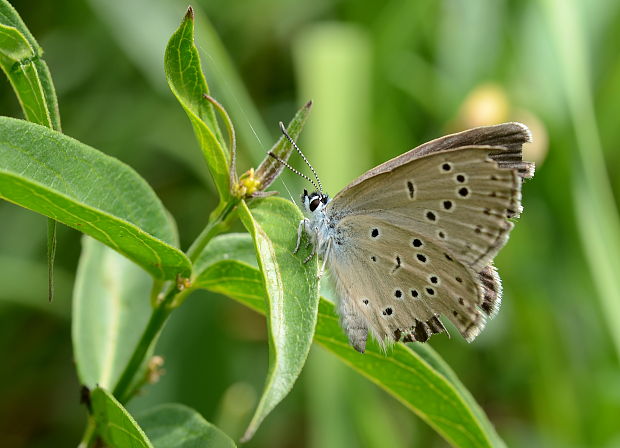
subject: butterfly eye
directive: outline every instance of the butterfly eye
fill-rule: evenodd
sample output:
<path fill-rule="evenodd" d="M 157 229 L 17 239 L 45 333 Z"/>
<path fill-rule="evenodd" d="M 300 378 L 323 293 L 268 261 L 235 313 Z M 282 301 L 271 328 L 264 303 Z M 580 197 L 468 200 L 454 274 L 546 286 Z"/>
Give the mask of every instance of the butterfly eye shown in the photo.
<path fill-rule="evenodd" d="M 320 202 L 321 202 L 319 198 L 314 198 L 310 203 L 309 208 L 311 212 L 315 211 L 318 206 L 319 206 Z"/>

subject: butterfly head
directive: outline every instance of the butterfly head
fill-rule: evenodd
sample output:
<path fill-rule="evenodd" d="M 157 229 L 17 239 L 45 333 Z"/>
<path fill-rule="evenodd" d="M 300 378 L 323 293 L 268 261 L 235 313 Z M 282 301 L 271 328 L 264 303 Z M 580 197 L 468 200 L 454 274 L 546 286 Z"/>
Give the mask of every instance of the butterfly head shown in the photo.
<path fill-rule="evenodd" d="M 312 214 L 323 209 L 329 201 L 329 197 L 326 194 L 316 191 L 309 193 L 305 188 L 301 198 L 304 209 Z"/>

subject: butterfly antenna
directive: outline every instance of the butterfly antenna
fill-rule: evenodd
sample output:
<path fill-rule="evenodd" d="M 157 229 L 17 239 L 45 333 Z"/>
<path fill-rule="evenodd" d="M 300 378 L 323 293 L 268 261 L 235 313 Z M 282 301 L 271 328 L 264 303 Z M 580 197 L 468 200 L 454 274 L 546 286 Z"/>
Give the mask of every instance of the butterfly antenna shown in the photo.
<path fill-rule="evenodd" d="M 311 183 L 317 191 L 322 191 L 318 185 L 309 177 L 291 166 L 288 163 L 281 159 L 271 151 L 270 152 L 269 150 L 268 155 L 276 160 L 286 167 L 294 173 L 305 179 Z"/>
<path fill-rule="evenodd" d="M 283 122 L 279 122 L 280 129 L 283 134 L 289 141 L 301 156 L 312 172 L 318 184 L 318 190 L 322 195 L 323 193 L 322 185 L 318 176 L 315 170 L 303 153 L 292 138 L 288 134 L 284 125 Z M 316 184 L 312 182 L 315 187 L 316 189 Z"/>

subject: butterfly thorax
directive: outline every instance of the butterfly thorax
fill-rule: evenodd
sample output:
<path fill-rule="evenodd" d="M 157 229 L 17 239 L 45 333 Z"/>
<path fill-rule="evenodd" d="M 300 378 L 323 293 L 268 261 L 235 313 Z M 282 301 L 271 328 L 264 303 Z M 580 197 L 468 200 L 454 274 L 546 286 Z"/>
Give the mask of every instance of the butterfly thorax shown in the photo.
<path fill-rule="evenodd" d="M 306 217 L 304 222 L 307 233 L 315 250 L 320 257 L 324 258 L 327 254 L 329 243 L 334 239 L 336 222 L 329 214 L 327 206 L 331 199 L 325 194 L 321 192 L 315 192 L 309 193 L 305 190 L 301 197 L 304 213 Z"/>

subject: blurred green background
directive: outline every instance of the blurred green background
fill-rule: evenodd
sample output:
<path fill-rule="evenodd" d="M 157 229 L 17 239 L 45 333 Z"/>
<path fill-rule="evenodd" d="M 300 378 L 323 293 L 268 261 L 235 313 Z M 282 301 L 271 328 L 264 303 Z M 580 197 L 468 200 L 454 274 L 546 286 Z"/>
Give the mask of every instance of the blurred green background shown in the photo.
<path fill-rule="evenodd" d="M 536 142 L 526 147 L 526 159 L 537 161 L 537 175 L 523 187 L 525 211 L 496 262 L 504 283 L 504 304 L 499 314 L 473 344 L 438 336 L 431 341 L 483 407 L 509 446 L 548 447 L 620 447 L 620 236 L 617 209 L 620 186 L 620 127 L 617 122 L 620 99 L 620 2 L 609 0 L 468 0 L 363 2 L 354 0 L 321 0 L 310 2 L 285 0 L 197 1 L 197 42 L 213 93 L 230 111 L 239 136 L 240 171 L 257 165 L 278 135 L 277 121 L 287 121 L 306 100 L 314 99 L 314 108 L 300 142 L 332 195 L 362 172 L 431 138 L 472 126 L 518 120 L 530 125 Z M 41 0 L 12 2 L 45 51 L 57 89 L 64 132 L 133 166 L 149 181 L 178 222 L 183 249 L 198 235 L 217 199 L 188 121 L 166 86 L 162 65 L 165 44 L 186 11 L 186 0 Z M 57 301 L 48 305 L 46 297 L 45 218 L 4 202 L 0 206 L 0 447 L 77 446 L 85 420 L 70 345 L 70 306 L 72 281 L 80 250 L 80 234 L 60 225 L 57 260 Z M 268 358 L 264 319 L 229 299 L 204 293 L 193 296 L 170 319 L 156 351 L 165 358 L 165 375 L 129 405 L 131 411 L 171 400 L 192 406 L 236 439 L 241 435 L 263 386 Z M 404 407 L 320 349 L 314 349 L 294 391 L 265 422 L 249 447 L 441 447 L 447 444 Z M 4 76 L 0 85 L 0 114 L 22 117 L 16 98 Z M 301 183 L 287 172 L 274 188 L 297 199 Z M 303 169 L 301 160 L 292 158 L 292 164 Z"/>

